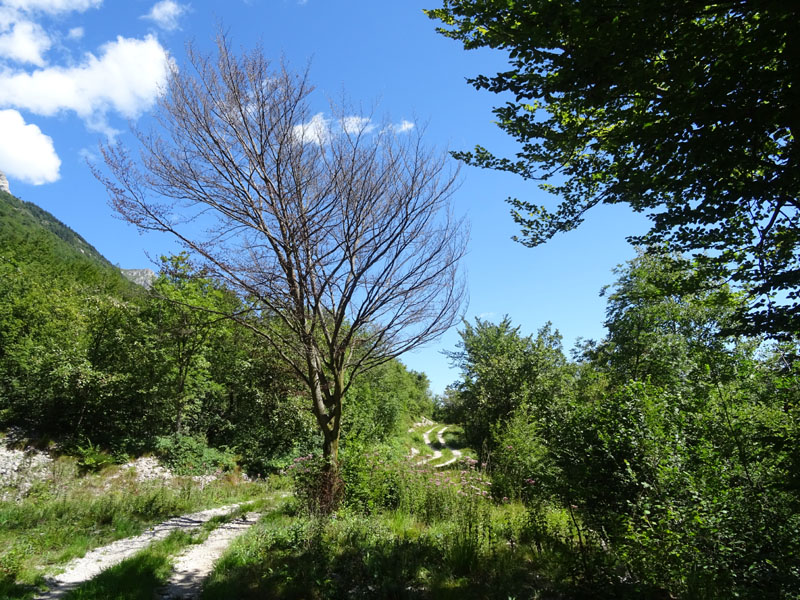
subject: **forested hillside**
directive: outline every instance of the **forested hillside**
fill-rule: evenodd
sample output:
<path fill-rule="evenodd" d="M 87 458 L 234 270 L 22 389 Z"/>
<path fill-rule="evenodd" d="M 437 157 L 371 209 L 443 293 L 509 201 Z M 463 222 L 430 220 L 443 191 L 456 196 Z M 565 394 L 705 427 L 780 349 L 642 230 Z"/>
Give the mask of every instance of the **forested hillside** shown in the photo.
<path fill-rule="evenodd" d="M 127 286 L 116 268 L 82 237 L 46 211 L 32 203 L 23 201 L 8 193 L 0 190 L 0 250 L 5 262 L 26 265 L 66 281 L 116 288 L 121 292 Z"/>
<path fill-rule="evenodd" d="M 131 283 L 79 235 L 39 208 L 3 193 L 0 204 L 0 373 L 0 418 L 4 427 L 18 427 L 32 439 L 51 438 L 67 449 L 97 448 L 118 459 L 146 451 L 156 451 L 180 470 L 210 471 L 219 467 L 233 468 L 235 456 L 245 469 L 266 474 L 318 446 L 319 441 L 300 385 L 258 335 L 213 313 L 239 306 L 240 301 L 230 292 L 194 271 L 185 256 L 163 258 L 162 270 L 150 291 Z M 426 381 L 393 360 L 372 372 L 353 388 L 348 401 L 358 408 L 344 430 L 351 438 L 384 439 L 432 407 Z"/>
<path fill-rule="evenodd" d="M 246 309 L 240 298 L 196 268 L 185 254 L 166 258 L 150 291 L 128 283 L 102 260 L 93 259 L 62 239 L 83 241 L 65 228 L 61 238 L 39 224 L 50 219 L 9 198 L 5 215 L 25 215 L 16 229 L 4 221 L 0 281 L 0 420 L 19 437 L 43 443 L 53 439 L 59 452 L 76 455 L 85 472 L 151 451 L 176 473 L 188 475 L 244 469 L 253 474 L 277 474 L 293 483 L 294 499 L 255 526 L 217 565 L 204 597 L 517 597 L 795 598 L 800 583 L 796 558 L 800 552 L 800 444 L 796 345 L 730 333 L 744 298 L 722 281 L 708 280 L 687 294 L 684 281 L 703 277 L 675 255 L 644 252 L 616 271 L 617 280 L 603 292 L 608 298 L 605 339 L 582 341 L 568 356 L 557 331 L 547 323 L 533 336 L 521 332 L 510 315 L 497 323 L 479 320 L 462 323 L 460 345 L 449 354 L 463 375 L 434 406 L 425 377 L 392 359 L 362 375 L 347 392 L 338 475 L 333 483 L 304 387 L 254 329 L 223 317 Z M 18 583 L 41 577 L 34 565 L 19 571 L 22 538 L 12 538 L 12 549 L 0 555 L 4 585 L 15 598 L 30 598 L 30 588 Z M 170 569 L 133 584 L 108 575 L 93 597 L 102 598 L 105 584 L 149 594 Z M 59 501 L 58 477 L 23 506 Z M 282 326 L 256 311 L 259 326 Z M 449 427 L 414 419 L 434 414 Z"/>

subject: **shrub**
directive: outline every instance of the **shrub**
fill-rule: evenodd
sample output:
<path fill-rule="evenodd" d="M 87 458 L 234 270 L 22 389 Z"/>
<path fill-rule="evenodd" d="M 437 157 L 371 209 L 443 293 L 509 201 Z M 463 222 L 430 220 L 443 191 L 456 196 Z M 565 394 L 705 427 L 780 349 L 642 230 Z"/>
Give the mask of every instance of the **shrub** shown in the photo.
<path fill-rule="evenodd" d="M 235 469 L 236 465 L 235 456 L 228 451 L 209 447 L 204 439 L 177 434 L 156 438 L 156 452 L 163 461 L 176 475 L 199 475 L 211 473 L 217 471 L 230 471 Z"/>
<path fill-rule="evenodd" d="M 310 454 L 295 459 L 284 472 L 293 479 L 295 497 L 302 508 L 310 514 L 319 515 L 331 514 L 341 503 L 344 493 L 344 484 L 338 469 L 331 463 L 327 459 Z"/>
<path fill-rule="evenodd" d="M 98 471 L 107 466 L 115 463 L 114 458 L 87 440 L 86 445 L 78 445 L 74 451 L 77 457 L 80 470 L 85 473 Z"/>

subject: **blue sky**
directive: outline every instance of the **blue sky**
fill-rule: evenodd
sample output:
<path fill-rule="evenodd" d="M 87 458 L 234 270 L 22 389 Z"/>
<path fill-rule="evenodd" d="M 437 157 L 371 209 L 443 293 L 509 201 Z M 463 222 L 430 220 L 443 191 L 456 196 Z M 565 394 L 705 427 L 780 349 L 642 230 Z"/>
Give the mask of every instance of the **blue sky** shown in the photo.
<path fill-rule="evenodd" d="M 177 249 L 170 238 L 141 234 L 111 213 L 104 188 L 92 177 L 86 162 L 96 160 L 98 144 L 111 136 L 123 143 L 130 139 L 129 124 L 145 125 L 166 71 L 166 59 L 183 64 L 185 43 L 191 39 L 200 49 L 210 49 L 218 23 L 229 32 L 235 47 L 251 48 L 260 42 L 268 56 L 285 57 L 296 70 L 310 65 L 310 78 L 317 88 L 311 102 L 324 112 L 330 99 L 345 95 L 354 103 L 398 122 L 408 119 L 427 123 L 426 140 L 439 148 L 470 149 L 476 142 L 500 153 L 512 153 L 515 147 L 492 122 L 491 108 L 502 99 L 467 86 L 464 78 L 505 68 L 504 55 L 488 51 L 464 51 L 458 43 L 438 35 L 422 9 L 436 7 L 436 1 L 288 0 L 167 1 L 145 0 L 0 0 L 0 168 L 9 178 L 12 193 L 45 208 L 81 234 L 111 261 L 127 268 L 153 267 L 149 258 Z M 558 237 L 542 248 L 527 249 L 509 239 L 517 231 L 503 199 L 513 196 L 553 203 L 536 185 L 505 174 L 463 167 L 454 206 L 471 221 L 471 241 L 465 263 L 470 299 L 466 316 L 498 320 L 507 313 L 528 334 L 549 320 L 562 332 L 568 350 L 577 337 L 601 338 L 605 304 L 597 292 L 614 278 L 610 269 L 634 255 L 624 236 L 645 231 L 648 222 L 625 207 L 599 208 L 578 231 Z M 454 349 L 459 337 L 454 329 L 438 341 L 402 357 L 407 366 L 427 373 L 437 394 L 458 377 L 440 351 Z"/>

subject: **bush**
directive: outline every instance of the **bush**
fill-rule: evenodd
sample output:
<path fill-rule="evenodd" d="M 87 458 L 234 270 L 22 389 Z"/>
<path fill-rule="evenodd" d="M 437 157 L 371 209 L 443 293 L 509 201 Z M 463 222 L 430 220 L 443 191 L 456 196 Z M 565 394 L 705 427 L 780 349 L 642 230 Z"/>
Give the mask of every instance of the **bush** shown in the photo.
<path fill-rule="evenodd" d="M 295 496 L 302 508 L 310 514 L 319 515 L 326 515 L 331 513 L 338 507 L 342 500 L 344 492 L 344 485 L 338 469 L 325 458 L 310 454 L 295 459 L 284 472 L 293 479 Z"/>
<path fill-rule="evenodd" d="M 113 457 L 88 441 L 85 445 L 78 445 L 74 451 L 77 458 L 78 465 L 82 473 L 99 471 L 105 467 L 115 463 L 115 461 Z"/>
<path fill-rule="evenodd" d="M 555 469 L 549 456 L 547 447 L 541 436 L 538 426 L 529 408 L 521 407 L 515 412 L 504 430 L 497 436 L 498 442 L 497 448 L 490 458 L 491 471 L 494 495 L 524 500 L 528 504 L 539 503 L 549 498 L 549 483 L 555 475 Z"/>
<path fill-rule="evenodd" d="M 156 452 L 162 460 L 176 475 L 198 475 L 207 474 L 217 471 L 233 471 L 236 466 L 236 457 L 229 451 L 209 447 L 204 439 L 177 434 L 156 438 Z"/>
<path fill-rule="evenodd" d="M 346 505 L 355 510 L 369 514 L 379 510 L 394 509 L 399 505 L 402 493 L 402 474 L 408 467 L 392 448 L 384 446 L 366 447 L 359 445 L 350 445 L 341 453 L 341 473 L 344 484 L 344 500 Z"/>

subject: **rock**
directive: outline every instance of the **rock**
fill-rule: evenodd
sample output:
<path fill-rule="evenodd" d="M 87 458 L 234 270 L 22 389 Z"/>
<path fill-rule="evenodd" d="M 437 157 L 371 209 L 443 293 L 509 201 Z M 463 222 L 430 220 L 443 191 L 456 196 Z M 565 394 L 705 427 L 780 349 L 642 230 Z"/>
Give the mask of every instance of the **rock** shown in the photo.
<path fill-rule="evenodd" d="M 151 269 L 119 269 L 125 277 L 134 283 L 138 284 L 146 289 L 150 289 L 157 276 Z"/>
<path fill-rule="evenodd" d="M 33 449 L 19 450 L 7 447 L 0 442 L 0 500 L 4 501 L 23 498 L 36 482 L 45 480 L 50 477 L 50 467 L 53 461 L 46 453 Z"/>

